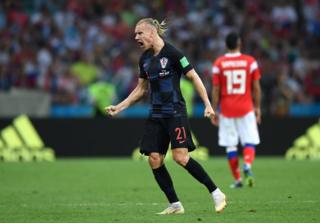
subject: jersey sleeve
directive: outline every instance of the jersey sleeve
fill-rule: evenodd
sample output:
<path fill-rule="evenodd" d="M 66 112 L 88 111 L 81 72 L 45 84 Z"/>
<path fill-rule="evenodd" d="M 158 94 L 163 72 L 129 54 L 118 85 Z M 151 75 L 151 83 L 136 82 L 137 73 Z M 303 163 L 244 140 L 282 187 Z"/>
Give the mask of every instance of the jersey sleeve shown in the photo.
<path fill-rule="evenodd" d="M 212 68 L 212 85 L 220 85 L 220 79 L 219 77 L 221 72 L 220 69 L 218 61 L 217 60 L 213 63 Z"/>
<path fill-rule="evenodd" d="M 145 70 L 144 69 L 144 65 L 143 67 L 144 62 L 143 61 L 143 57 L 141 57 L 139 61 L 139 78 L 147 79 L 147 74 Z"/>
<path fill-rule="evenodd" d="M 172 55 L 177 64 L 177 67 L 181 70 L 183 74 L 187 74 L 186 73 L 193 69 L 193 66 L 190 64 L 188 60 L 179 50 L 175 49 L 172 51 Z"/>
<path fill-rule="evenodd" d="M 253 60 L 253 61 L 250 66 L 250 74 L 252 74 L 253 81 L 254 80 L 259 80 L 261 76 L 260 70 L 259 69 L 258 64 L 256 60 Z"/>

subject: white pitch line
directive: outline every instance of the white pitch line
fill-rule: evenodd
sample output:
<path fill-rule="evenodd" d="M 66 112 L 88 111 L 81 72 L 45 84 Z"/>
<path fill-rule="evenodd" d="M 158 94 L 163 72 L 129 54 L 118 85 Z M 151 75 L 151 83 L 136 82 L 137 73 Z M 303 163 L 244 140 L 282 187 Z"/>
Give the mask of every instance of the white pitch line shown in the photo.
<path fill-rule="evenodd" d="M 310 204 L 320 203 L 320 200 L 312 200 L 298 201 L 295 199 L 291 199 L 289 200 L 288 198 L 288 201 L 260 201 L 262 202 L 252 201 L 254 202 L 250 201 L 246 202 L 247 201 L 238 201 L 240 200 L 234 201 L 230 201 L 227 203 L 240 204 L 258 204 L 262 203 L 267 204 L 276 204 L 280 203 L 278 204 L 289 203 L 312 203 Z"/>
<path fill-rule="evenodd" d="M 159 203 L 155 202 L 151 203 L 137 202 L 122 202 L 116 203 L 96 202 L 86 202 L 82 203 L 56 203 L 46 204 L 46 206 L 55 206 L 76 207 L 99 207 L 120 206 L 157 206 L 162 205 L 164 206 L 168 204 L 166 203 Z M 293 202 L 297 203 L 312 204 L 316 204 L 320 203 L 320 200 L 303 200 L 298 201 L 295 199 L 288 199 L 288 201 L 266 201 L 257 202 L 236 200 L 228 201 L 229 204 L 243 204 L 258 205 L 262 203 L 262 202 L 266 205 L 267 204 L 282 204 L 293 203 Z M 20 207 L 26 208 L 35 205 L 31 205 L 26 203 L 21 203 Z M 0 208 L 4 208 L 8 206 L 9 205 L 0 204 Z M 200 204 L 197 202 L 187 202 L 190 204 Z"/>
<path fill-rule="evenodd" d="M 87 207 L 92 206 L 90 207 L 107 206 L 156 206 L 161 204 L 165 205 L 167 203 L 154 203 L 156 202 L 150 203 L 144 203 L 140 202 L 134 203 L 126 202 L 122 202 L 120 203 L 66 203 L 50 204 L 50 206 L 60 206 L 77 207 Z"/>

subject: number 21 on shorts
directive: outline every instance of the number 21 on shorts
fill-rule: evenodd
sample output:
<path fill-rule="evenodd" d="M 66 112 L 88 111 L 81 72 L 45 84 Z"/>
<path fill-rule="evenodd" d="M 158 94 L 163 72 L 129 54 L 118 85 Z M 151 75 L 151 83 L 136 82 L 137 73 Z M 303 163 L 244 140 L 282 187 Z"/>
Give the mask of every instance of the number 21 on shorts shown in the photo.
<path fill-rule="evenodd" d="M 186 132 L 184 127 L 178 127 L 174 129 L 176 130 L 175 131 L 177 135 L 176 136 L 176 140 L 180 143 L 181 143 L 185 142 L 186 138 Z"/>

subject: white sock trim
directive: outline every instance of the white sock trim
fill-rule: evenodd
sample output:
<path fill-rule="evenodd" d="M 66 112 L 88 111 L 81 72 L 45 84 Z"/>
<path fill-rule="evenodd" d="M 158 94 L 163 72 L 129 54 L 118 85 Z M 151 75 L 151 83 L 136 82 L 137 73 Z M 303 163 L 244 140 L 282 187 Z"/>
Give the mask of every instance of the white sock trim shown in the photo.
<path fill-rule="evenodd" d="M 182 205 L 183 204 L 179 201 L 175 202 L 174 202 L 170 204 L 170 206 L 177 207 L 181 207 Z"/>
<path fill-rule="evenodd" d="M 246 170 L 252 169 L 251 168 L 251 164 L 247 163 L 246 163 L 243 165 L 243 169 Z"/>
<path fill-rule="evenodd" d="M 220 189 L 218 188 L 212 192 L 212 194 L 214 197 L 220 195 L 222 193 Z"/>
<path fill-rule="evenodd" d="M 230 147 L 226 147 L 226 153 L 233 152 L 237 152 L 238 150 L 239 149 L 235 146 L 228 146 Z"/>

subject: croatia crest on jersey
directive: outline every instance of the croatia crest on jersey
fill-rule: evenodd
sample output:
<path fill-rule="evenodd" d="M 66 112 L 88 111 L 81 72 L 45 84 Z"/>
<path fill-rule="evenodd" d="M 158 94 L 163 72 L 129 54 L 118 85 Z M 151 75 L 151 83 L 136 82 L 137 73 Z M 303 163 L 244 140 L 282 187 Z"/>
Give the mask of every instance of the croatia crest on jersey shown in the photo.
<path fill-rule="evenodd" d="M 168 58 L 164 57 L 163 56 L 160 60 L 161 67 L 163 70 L 166 66 L 168 62 Z"/>

